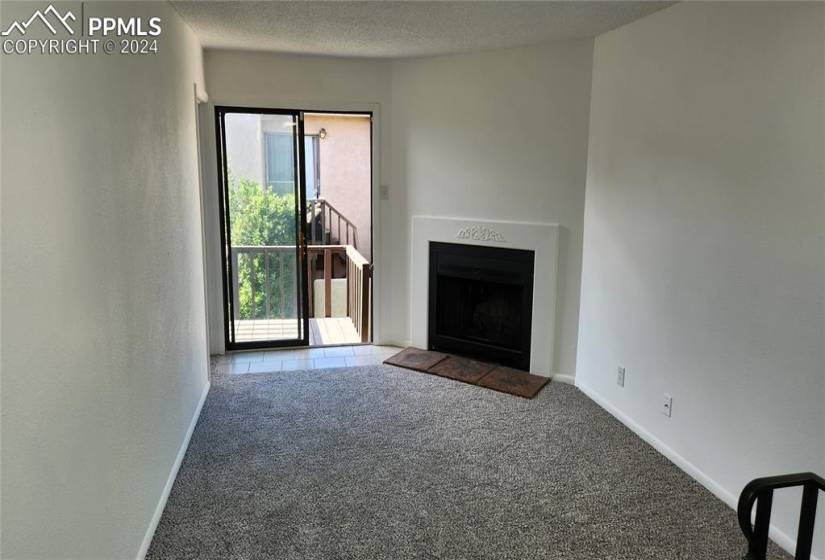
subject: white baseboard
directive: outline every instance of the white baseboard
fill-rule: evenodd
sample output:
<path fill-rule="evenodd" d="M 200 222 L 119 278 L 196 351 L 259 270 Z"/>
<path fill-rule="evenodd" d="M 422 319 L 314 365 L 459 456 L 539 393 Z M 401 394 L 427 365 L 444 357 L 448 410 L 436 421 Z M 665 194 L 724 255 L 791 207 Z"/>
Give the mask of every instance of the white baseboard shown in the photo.
<path fill-rule="evenodd" d="M 558 382 L 573 385 L 575 385 L 575 376 L 564 374 L 559 373 L 555 373 L 550 375 L 552 382 Z"/>
<path fill-rule="evenodd" d="M 170 472 L 138 552 L 136 559 L 141 560 L 145 558 L 162 515 L 175 480 L 201 412 L 203 406 L 211 386 L 210 382 L 207 382 L 197 405 Z"/>
<path fill-rule="evenodd" d="M 738 497 L 724 488 L 704 472 L 671 448 L 609 402 L 597 392 L 581 382 L 576 381 L 575 385 L 590 398 L 607 411 L 686 473 L 734 510 L 737 508 Z M 796 541 L 771 523 L 770 538 L 783 549 L 793 555 L 796 545 Z M 746 542 L 743 537 L 742 542 L 743 550 L 745 550 Z M 810 560 L 820 560 L 812 554 Z"/>

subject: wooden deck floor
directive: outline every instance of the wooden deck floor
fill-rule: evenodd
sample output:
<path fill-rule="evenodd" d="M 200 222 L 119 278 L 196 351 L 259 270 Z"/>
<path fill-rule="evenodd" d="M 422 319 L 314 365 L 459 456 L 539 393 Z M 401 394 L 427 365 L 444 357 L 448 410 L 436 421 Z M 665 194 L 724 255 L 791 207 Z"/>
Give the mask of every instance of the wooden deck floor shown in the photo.
<path fill-rule="evenodd" d="M 312 318 L 309 320 L 310 328 L 310 346 L 316 346 L 359 343 L 362 341 L 350 317 L 342 318 L 322 318 L 318 319 Z"/>
<path fill-rule="evenodd" d="M 240 342 L 273 340 L 294 339 L 299 337 L 298 330 L 299 326 L 297 321 L 293 319 L 257 319 L 253 320 L 239 320 L 235 322 L 236 340 Z M 360 338 L 351 319 L 347 317 L 341 318 L 310 318 L 310 346 L 318 346 L 360 343 Z"/>

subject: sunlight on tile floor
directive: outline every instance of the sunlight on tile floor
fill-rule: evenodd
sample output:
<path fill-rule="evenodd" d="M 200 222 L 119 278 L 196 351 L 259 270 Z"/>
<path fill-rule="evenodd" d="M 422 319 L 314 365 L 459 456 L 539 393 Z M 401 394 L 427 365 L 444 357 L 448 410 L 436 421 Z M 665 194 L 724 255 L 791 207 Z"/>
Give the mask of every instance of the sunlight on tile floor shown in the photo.
<path fill-rule="evenodd" d="M 212 356 L 212 364 L 213 372 L 219 374 L 231 374 L 262 373 L 280 371 L 289 371 L 380 364 L 388 357 L 402 350 L 393 346 L 358 345 L 317 348 L 281 349 L 274 350 L 235 352 L 220 356 Z"/>

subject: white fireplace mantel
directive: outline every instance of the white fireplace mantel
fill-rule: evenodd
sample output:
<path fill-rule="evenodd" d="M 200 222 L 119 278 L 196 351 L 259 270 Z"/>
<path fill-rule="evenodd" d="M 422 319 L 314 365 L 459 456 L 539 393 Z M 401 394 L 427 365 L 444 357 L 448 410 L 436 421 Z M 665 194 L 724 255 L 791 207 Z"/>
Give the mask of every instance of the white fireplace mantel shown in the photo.
<path fill-rule="evenodd" d="M 531 250 L 535 252 L 531 336 L 530 372 L 547 376 L 552 375 L 557 283 L 558 224 L 424 216 L 412 216 L 411 275 L 411 341 L 413 346 L 427 348 L 428 328 L 429 245 L 430 241 Z"/>

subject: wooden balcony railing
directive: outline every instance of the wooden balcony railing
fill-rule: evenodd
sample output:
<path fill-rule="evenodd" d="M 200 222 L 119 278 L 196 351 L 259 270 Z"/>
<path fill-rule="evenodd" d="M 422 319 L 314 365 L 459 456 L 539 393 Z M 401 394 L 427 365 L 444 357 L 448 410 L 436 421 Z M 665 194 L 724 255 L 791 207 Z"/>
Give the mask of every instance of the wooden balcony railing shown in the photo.
<path fill-rule="evenodd" d="M 296 255 L 295 246 L 236 246 L 231 248 L 233 311 L 234 319 L 279 318 L 294 316 L 295 295 L 294 286 L 288 286 L 291 280 L 294 284 Z M 353 245 L 307 245 L 307 269 L 305 290 L 309 299 L 310 318 L 314 315 L 314 282 L 317 278 L 319 259 L 322 264 L 322 275 L 324 290 L 324 317 L 330 317 L 332 308 L 332 281 L 335 275 L 335 260 L 342 261 L 347 265 L 341 267 L 347 282 L 346 299 L 348 316 L 353 322 L 362 342 L 368 342 L 370 338 L 372 267 Z M 242 317 L 240 301 L 241 270 L 243 270 L 250 293 L 250 308 Z M 263 292 L 263 304 L 259 306 L 255 296 Z M 258 280 L 262 271 L 263 281 Z"/>
<path fill-rule="evenodd" d="M 293 277 L 296 251 L 294 246 L 236 246 L 231 248 L 233 315 L 234 319 L 283 318 L 292 314 L 287 302 L 295 299 L 294 295 L 286 294 L 286 271 L 291 268 Z M 250 308 L 243 314 L 241 310 L 240 293 L 242 272 L 245 273 L 250 292 Z M 259 292 L 264 294 L 264 310 L 259 309 L 256 296 Z M 277 288 L 278 301 L 273 305 L 274 288 Z M 263 272 L 264 278 L 262 283 L 258 281 L 258 272 Z M 279 280 L 277 286 L 273 286 L 273 272 Z"/>
<path fill-rule="evenodd" d="M 370 338 L 370 329 L 371 311 L 370 307 L 372 282 L 372 267 L 366 259 L 352 246 L 347 246 L 347 291 L 348 315 L 352 320 L 358 333 L 361 337 L 361 342 L 368 342 Z"/>

